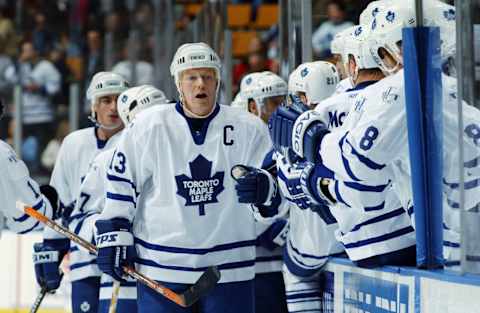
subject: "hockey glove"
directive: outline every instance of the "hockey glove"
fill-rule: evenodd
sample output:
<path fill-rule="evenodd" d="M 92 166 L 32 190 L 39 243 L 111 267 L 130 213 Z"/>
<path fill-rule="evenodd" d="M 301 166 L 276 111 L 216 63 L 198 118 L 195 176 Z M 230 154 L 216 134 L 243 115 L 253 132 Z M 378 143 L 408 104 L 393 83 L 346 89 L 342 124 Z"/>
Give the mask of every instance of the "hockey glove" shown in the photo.
<path fill-rule="evenodd" d="M 322 122 L 320 116 L 316 111 L 310 110 L 297 97 L 293 97 L 293 104 L 289 107 L 279 107 L 272 115 L 269 120 L 269 129 L 272 140 L 276 149 L 280 151 L 284 148 L 291 148 L 300 158 L 304 158 L 308 161 L 316 163 L 318 152 L 323 136 L 329 132 L 326 125 Z"/>
<path fill-rule="evenodd" d="M 97 261 L 97 265 L 101 271 L 109 275 L 114 279 L 118 281 L 126 281 L 123 277 L 125 274 L 122 267 L 126 265 L 133 265 L 136 255 L 134 244 L 133 236 L 131 232 L 131 224 L 128 220 L 120 218 L 109 220 L 97 220 L 95 224 L 97 231 L 96 241 L 98 250 Z"/>
<path fill-rule="evenodd" d="M 289 224 L 287 220 L 283 219 L 280 219 L 276 221 L 266 230 L 257 238 L 257 244 L 271 251 L 278 247 L 282 247 L 285 243 L 287 236 L 289 228 Z"/>
<path fill-rule="evenodd" d="M 255 205 L 263 217 L 267 217 L 274 216 L 278 211 L 278 207 L 281 201 L 276 180 L 270 173 L 265 170 L 242 165 L 237 165 L 232 168 L 232 177 L 236 180 L 236 184 L 235 188 L 239 202 Z"/>
<path fill-rule="evenodd" d="M 50 240 L 44 240 L 43 243 L 35 243 L 34 246 L 33 260 L 35 269 L 36 280 L 40 287 L 45 288 L 49 291 L 53 291 L 59 288 L 62 276 L 59 269 L 60 264 L 63 258 L 68 251 L 70 243 L 68 239 L 54 239 Z"/>

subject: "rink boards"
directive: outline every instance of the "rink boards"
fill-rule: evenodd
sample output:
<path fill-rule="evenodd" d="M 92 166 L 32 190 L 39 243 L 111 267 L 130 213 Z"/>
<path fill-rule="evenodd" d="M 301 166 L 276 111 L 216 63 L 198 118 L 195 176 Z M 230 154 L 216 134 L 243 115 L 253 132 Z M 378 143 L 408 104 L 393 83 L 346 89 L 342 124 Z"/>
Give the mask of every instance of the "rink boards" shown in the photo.
<path fill-rule="evenodd" d="M 465 313 L 469 312 L 476 313 L 480 312 L 480 276 L 470 275 L 460 275 L 450 271 L 426 271 L 409 268 L 388 267 L 373 270 L 354 267 L 351 262 L 345 259 L 334 259 L 327 265 L 326 270 L 322 277 L 323 293 L 323 312 L 346 313 L 385 313 L 389 312 L 404 313 L 420 312 L 425 313 Z"/>

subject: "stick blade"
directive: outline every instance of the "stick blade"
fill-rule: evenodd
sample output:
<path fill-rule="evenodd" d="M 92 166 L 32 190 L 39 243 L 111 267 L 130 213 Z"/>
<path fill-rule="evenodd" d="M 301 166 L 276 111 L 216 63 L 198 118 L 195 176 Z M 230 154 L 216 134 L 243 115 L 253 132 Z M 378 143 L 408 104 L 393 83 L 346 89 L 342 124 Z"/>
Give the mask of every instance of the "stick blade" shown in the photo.
<path fill-rule="evenodd" d="M 192 305 L 197 301 L 203 296 L 209 293 L 216 285 L 220 279 L 221 275 L 220 272 L 216 266 L 212 266 L 207 269 L 201 276 L 193 286 L 191 286 L 188 290 L 184 292 L 182 296 L 185 302 L 185 306 L 188 307 Z"/>

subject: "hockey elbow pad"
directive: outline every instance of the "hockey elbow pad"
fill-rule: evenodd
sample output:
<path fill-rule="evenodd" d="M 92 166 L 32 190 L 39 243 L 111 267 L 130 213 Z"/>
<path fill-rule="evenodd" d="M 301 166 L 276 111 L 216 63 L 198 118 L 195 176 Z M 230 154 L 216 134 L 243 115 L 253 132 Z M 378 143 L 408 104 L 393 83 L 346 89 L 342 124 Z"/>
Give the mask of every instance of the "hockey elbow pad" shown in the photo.
<path fill-rule="evenodd" d="M 318 153 L 322 139 L 329 131 L 326 126 L 321 120 L 320 114 L 318 112 L 311 110 L 301 114 L 295 122 L 293 126 L 292 139 L 292 149 L 299 157 L 303 158 L 312 163 L 316 163 L 319 153 Z"/>

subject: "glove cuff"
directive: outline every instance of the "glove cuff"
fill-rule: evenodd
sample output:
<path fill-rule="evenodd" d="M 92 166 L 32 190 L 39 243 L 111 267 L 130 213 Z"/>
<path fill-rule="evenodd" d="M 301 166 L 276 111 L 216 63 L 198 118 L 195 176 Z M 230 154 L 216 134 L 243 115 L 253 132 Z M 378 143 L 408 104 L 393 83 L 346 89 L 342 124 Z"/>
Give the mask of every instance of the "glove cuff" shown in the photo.
<path fill-rule="evenodd" d="M 59 262 L 60 260 L 60 256 L 59 251 L 54 250 L 52 251 L 37 251 L 37 248 L 34 247 L 35 251 L 33 254 L 33 263 L 36 264 L 42 264 L 46 263 Z"/>
<path fill-rule="evenodd" d="M 118 246 L 132 246 L 134 243 L 133 235 L 129 232 L 125 231 L 113 231 L 111 232 L 103 233 L 96 236 L 95 240 L 97 244 L 97 248 L 102 248 Z"/>
<path fill-rule="evenodd" d="M 273 202 L 277 195 L 278 191 L 278 186 L 277 182 L 271 174 L 267 171 L 263 169 L 259 169 L 259 171 L 263 173 L 268 179 L 268 195 L 265 202 L 261 204 L 265 206 L 271 206 Z"/>
<path fill-rule="evenodd" d="M 312 125 L 316 123 L 323 123 L 320 115 L 317 111 L 310 110 L 301 114 L 295 121 L 293 126 L 292 139 L 292 148 L 295 153 L 302 158 L 306 157 L 305 156 L 304 137 L 308 128 Z"/>

